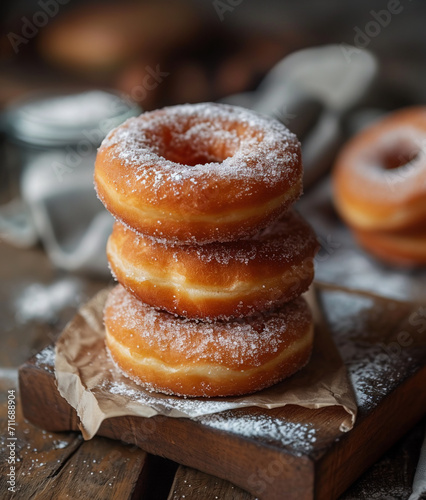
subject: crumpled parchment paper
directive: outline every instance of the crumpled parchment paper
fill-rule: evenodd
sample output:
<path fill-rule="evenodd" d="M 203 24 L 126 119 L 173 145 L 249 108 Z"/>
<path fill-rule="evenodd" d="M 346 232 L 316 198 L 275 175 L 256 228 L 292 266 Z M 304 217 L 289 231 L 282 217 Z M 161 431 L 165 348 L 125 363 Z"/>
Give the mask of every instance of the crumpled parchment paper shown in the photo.
<path fill-rule="evenodd" d="M 189 398 L 175 397 L 147 391 L 123 375 L 113 362 L 107 352 L 104 341 L 103 310 L 109 290 L 105 289 L 100 292 L 77 312 L 75 317 L 62 333 L 56 344 L 55 355 L 55 373 L 59 392 L 77 412 L 80 419 L 80 428 L 85 439 L 91 439 L 95 434 L 104 419 L 119 416 L 133 416 L 150 417 L 158 414 L 170 417 L 196 418 L 200 416 L 238 408 L 254 406 L 269 408 L 281 407 L 290 404 L 314 409 L 338 405 L 347 410 L 340 427 L 343 432 L 352 428 L 355 421 L 357 409 L 355 396 L 344 365 L 331 337 L 315 298 L 315 294 L 312 290 L 306 294 L 315 318 L 315 341 L 312 357 L 307 366 L 288 379 L 272 387 L 247 396 L 219 398 Z"/>

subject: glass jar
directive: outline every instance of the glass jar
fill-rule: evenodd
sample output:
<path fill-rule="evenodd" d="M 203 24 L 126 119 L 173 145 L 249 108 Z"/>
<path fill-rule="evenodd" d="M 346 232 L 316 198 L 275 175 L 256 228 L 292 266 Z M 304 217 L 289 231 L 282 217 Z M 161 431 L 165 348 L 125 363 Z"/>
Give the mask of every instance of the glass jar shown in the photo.
<path fill-rule="evenodd" d="M 77 169 L 95 156 L 96 151 L 106 134 L 125 120 L 140 113 L 140 108 L 134 103 L 113 92 L 93 90 L 84 92 L 69 94 L 52 94 L 34 95 L 16 103 L 7 110 L 4 117 L 4 130 L 6 137 L 4 166 L 6 166 L 10 198 L 17 194 L 20 176 L 26 167 L 45 153 L 57 154 L 58 160 L 54 162 L 52 168 L 58 177 Z"/>

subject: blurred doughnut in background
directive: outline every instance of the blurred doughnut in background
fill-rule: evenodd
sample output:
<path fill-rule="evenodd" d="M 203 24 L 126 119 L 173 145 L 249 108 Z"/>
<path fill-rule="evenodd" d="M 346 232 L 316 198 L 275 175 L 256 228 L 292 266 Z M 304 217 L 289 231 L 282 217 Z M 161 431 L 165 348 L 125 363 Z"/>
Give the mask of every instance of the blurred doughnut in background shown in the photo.
<path fill-rule="evenodd" d="M 140 57 L 148 57 L 157 60 L 172 49 L 179 48 L 197 35 L 200 25 L 194 11 L 190 9 L 188 4 L 169 0 L 162 0 L 155 2 L 125 2 L 115 3 L 95 2 L 81 5 L 59 16 L 40 33 L 38 44 L 38 50 L 42 58 L 54 65 L 78 73 L 85 74 L 97 80 L 110 73 L 114 73 Z"/>
<path fill-rule="evenodd" d="M 293 28 L 270 31 L 263 29 L 247 29 L 230 18 L 233 13 L 238 18 L 235 6 L 221 13 L 214 2 L 187 0 L 156 0 L 115 2 L 47 0 L 39 3 L 28 1 L 5 2 L 5 34 L 0 45 L 1 57 L 10 69 L 9 74 L 0 79 L 3 89 L 0 93 L 0 103 L 26 91 L 53 86 L 71 88 L 91 86 L 114 88 L 127 94 L 146 109 L 152 109 L 168 104 L 187 102 L 212 101 L 231 94 L 254 89 L 268 70 L 283 57 L 294 50 L 312 43 L 311 37 Z M 20 78 L 23 70 L 29 75 L 26 83 Z M 167 84 L 158 86 L 167 76 Z M 17 80 L 21 88 L 14 88 Z"/>

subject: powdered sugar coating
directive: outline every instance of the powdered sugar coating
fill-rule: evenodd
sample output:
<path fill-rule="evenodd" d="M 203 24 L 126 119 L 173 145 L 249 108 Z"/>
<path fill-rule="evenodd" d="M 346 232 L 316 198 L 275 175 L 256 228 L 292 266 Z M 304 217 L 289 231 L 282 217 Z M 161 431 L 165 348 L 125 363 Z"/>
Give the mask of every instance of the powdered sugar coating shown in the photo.
<path fill-rule="evenodd" d="M 357 231 L 404 231 L 411 228 L 424 226 L 426 219 L 426 207 L 424 200 L 426 193 L 426 106 L 415 106 L 395 111 L 364 129 L 346 144 L 336 161 L 333 178 L 335 204 L 343 219 Z M 374 235 L 376 242 L 366 234 L 357 234 L 360 243 L 384 260 L 391 263 L 408 264 L 422 263 L 415 250 L 410 250 L 411 246 L 416 247 L 416 242 L 407 244 L 403 246 L 399 238 L 393 238 L 394 241 L 382 240 L 379 234 Z"/>
<path fill-rule="evenodd" d="M 149 183 L 153 193 L 159 193 L 160 187 L 167 183 L 171 185 L 175 196 L 182 195 L 181 186 L 186 182 L 196 186 L 200 183 L 206 183 L 212 174 L 228 179 L 254 179 L 258 182 L 273 186 L 284 176 L 289 175 L 298 159 L 299 144 L 296 137 L 283 125 L 277 121 L 242 108 L 212 103 L 202 103 L 193 105 L 188 104 L 170 107 L 129 119 L 119 127 L 111 131 L 104 140 L 100 149 L 111 148 L 109 153 L 128 168 L 124 173 L 128 187 L 132 189 L 135 183 Z M 187 164 L 171 160 L 178 155 L 176 151 L 183 152 L 186 160 L 192 160 Z M 167 139 L 167 151 L 164 147 Z"/>
<path fill-rule="evenodd" d="M 105 138 L 98 152 L 95 164 L 95 186 L 100 199 L 117 220 L 142 234 L 178 244 L 204 244 L 216 241 L 224 242 L 251 236 L 284 213 L 302 193 L 302 169 L 300 144 L 294 134 L 278 121 L 241 108 L 219 104 L 203 103 L 176 106 L 145 113 L 136 118 L 130 119 L 114 130 Z"/>
<path fill-rule="evenodd" d="M 233 251 L 233 242 L 217 243 L 206 246 L 196 247 L 196 252 L 202 262 L 209 262 L 214 260 L 223 265 L 228 265 L 230 261 L 248 265 L 253 260 L 281 262 L 294 262 L 299 256 L 308 257 L 313 257 L 317 244 L 315 233 L 304 219 L 294 211 L 286 212 L 280 219 L 258 232 L 255 236 L 240 241 L 238 251 Z"/>
<path fill-rule="evenodd" d="M 130 336 L 136 345 L 155 351 L 161 357 L 176 355 L 180 358 L 184 353 L 186 363 L 193 364 L 203 361 L 211 361 L 235 369 L 239 367 L 260 366 L 265 362 L 265 357 L 273 357 L 302 336 L 311 322 L 310 311 L 304 299 L 300 297 L 278 310 L 260 314 L 254 317 L 226 322 L 219 321 L 210 323 L 178 317 L 155 309 L 142 303 L 135 298 L 119 284 L 109 295 L 106 304 L 106 322 L 109 329 L 119 325 L 123 335 Z"/>
<path fill-rule="evenodd" d="M 355 175 L 351 175 L 351 189 L 362 197 L 371 197 L 373 191 L 376 201 L 388 202 L 390 198 L 395 202 L 402 202 L 409 196 L 421 189 L 426 191 L 426 145 L 425 132 L 409 124 L 395 124 L 395 128 L 386 130 L 375 138 L 375 142 L 367 143 L 353 151 L 349 148 L 349 153 L 354 159 L 346 163 L 347 169 L 356 162 L 356 168 Z M 402 165 L 396 168 L 389 168 L 385 165 L 387 157 L 396 162 L 400 161 Z M 365 189 L 365 182 L 368 182 L 369 190 Z M 355 172 L 353 167 L 351 173 Z"/>
<path fill-rule="evenodd" d="M 304 258 L 313 257 L 318 245 L 315 233 L 307 221 L 294 210 L 290 210 L 270 225 L 259 231 L 252 237 L 247 237 L 237 241 L 225 242 L 215 242 L 203 245 L 193 245 L 189 244 L 184 246 L 163 241 L 150 237 L 140 235 L 131 229 L 124 225 L 124 232 L 129 231 L 134 239 L 135 247 L 140 246 L 144 247 L 150 245 L 157 246 L 159 252 L 163 251 L 167 253 L 171 261 L 178 262 L 182 259 L 183 252 L 204 263 L 215 262 L 224 266 L 228 266 L 233 263 L 237 263 L 249 266 L 252 261 L 256 260 L 277 263 L 283 262 L 290 263 L 295 263 L 300 257 Z"/>

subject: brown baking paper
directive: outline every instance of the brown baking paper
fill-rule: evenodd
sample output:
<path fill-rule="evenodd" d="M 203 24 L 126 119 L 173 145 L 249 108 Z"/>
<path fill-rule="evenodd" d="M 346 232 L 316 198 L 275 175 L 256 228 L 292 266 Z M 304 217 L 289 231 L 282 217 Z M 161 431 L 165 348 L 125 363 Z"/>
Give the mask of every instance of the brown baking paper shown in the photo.
<path fill-rule="evenodd" d="M 247 396 L 220 398 L 189 398 L 175 397 L 147 391 L 123 375 L 116 367 L 107 353 L 104 342 L 103 309 L 109 290 L 102 290 L 94 298 L 81 308 L 57 341 L 55 355 L 55 373 L 59 392 L 77 412 L 80 419 L 80 428 L 85 439 L 91 439 L 95 434 L 104 419 L 119 416 L 133 416 L 150 417 L 158 414 L 170 417 L 194 418 L 231 409 L 253 406 L 268 408 L 274 408 L 292 404 L 314 409 L 335 405 L 342 406 L 347 412 L 340 425 L 341 431 L 348 431 L 353 427 L 357 409 L 355 396 L 344 365 L 325 324 L 313 292 L 306 294 L 315 318 L 315 339 L 312 357 L 308 365 L 299 372 L 288 379 L 272 387 Z"/>

